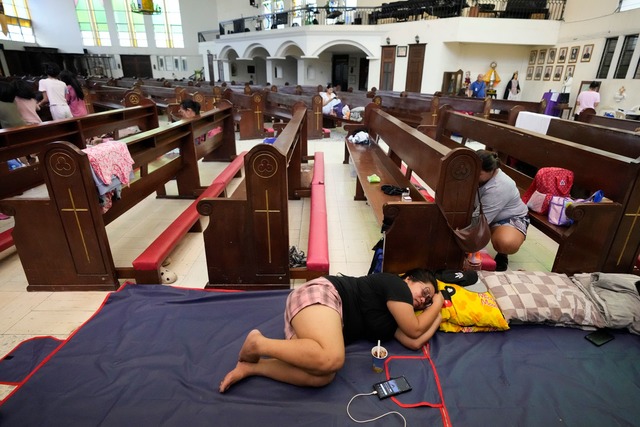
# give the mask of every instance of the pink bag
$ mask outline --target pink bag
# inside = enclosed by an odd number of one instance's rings
[[[548,221],[553,224],[561,226],[569,226],[574,222],[566,216],[566,210],[567,206],[574,202],[570,197],[552,196],[549,205],[548,217]]]
[[[546,167],[540,169],[536,174],[534,179],[530,186],[522,197],[523,202],[535,211],[545,215],[548,212],[549,204],[553,196],[569,196],[574,179],[574,175],[572,171],[566,169],[554,167]],[[529,206],[531,197],[535,197],[532,203],[535,207]],[[537,198],[543,195],[545,196],[543,200],[537,200]]]

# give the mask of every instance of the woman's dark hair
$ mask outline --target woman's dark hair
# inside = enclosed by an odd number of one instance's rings
[[[194,101],[189,99],[185,99],[187,100],[182,101],[180,105],[181,106],[183,110],[191,109],[196,115],[199,115],[201,110],[201,104],[196,101]]]
[[[64,82],[66,85],[70,85],[75,91],[76,95],[79,99],[84,99],[84,94],[79,82],[73,73],[68,70],[62,70],[59,75],[60,80]]]
[[[492,172],[500,167],[500,160],[497,153],[487,150],[478,150],[477,153],[480,158],[481,162],[481,169],[486,172]]]
[[[24,99],[37,99],[37,93],[35,88],[33,84],[25,80],[21,79],[12,80],[12,84],[15,90],[15,96]]]
[[[435,275],[431,271],[419,268],[415,268],[408,271],[402,276],[402,279],[409,278],[411,281],[416,282],[430,283],[433,284],[437,291],[437,281]]]
[[[12,84],[6,81],[0,81],[0,101],[9,103],[14,102],[15,96],[15,89]]]
[[[44,72],[47,76],[56,77],[60,74],[60,68],[57,64],[53,63],[47,63],[45,64],[44,65]]]

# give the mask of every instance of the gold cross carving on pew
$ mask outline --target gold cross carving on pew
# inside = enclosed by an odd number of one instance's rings
[[[637,220],[640,215],[640,205],[638,207],[635,214],[631,213],[625,213],[624,217],[633,217],[633,220],[631,226],[627,235],[623,246],[618,257],[616,265],[620,265],[621,260],[625,252],[632,234],[635,228]]]
[[[264,125],[261,125],[262,119],[261,121],[261,117],[262,111],[258,109],[257,108],[254,112],[254,113],[256,116],[257,126],[257,130],[259,131],[263,130],[260,128]]]
[[[62,208],[61,211],[64,212],[73,212],[80,235],[85,252],[86,257],[88,262],[90,262],[90,258],[83,231],[80,222],[78,212],[88,212],[88,209],[81,208],[76,208],[74,199],[73,194],[70,188],[68,188],[69,196],[71,203],[72,208]]]
[[[322,111],[316,111],[314,114],[316,115],[317,123],[317,129],[321,129],[321,121]]]
[[[268,253],[268,258],[270,264],[272,262],[271,243],[270,213],[280,213],[280,210],[269,210],[269,195],[268,190],[265,190],[265,203],[266,209],[257,209],[253,212],[258,213],[265,213],[267,222],[267,231]]]

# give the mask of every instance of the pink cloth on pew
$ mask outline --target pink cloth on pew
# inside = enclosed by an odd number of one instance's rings
[[[112,177],[116,176],[123,185],[128,185],[130,181],[130,176],[134,162],[129,152],[127,145],[117,141],[109,141],[81,150],[86,153],[92,167],[96,175],[104,184],[109,185],[112,181]]]

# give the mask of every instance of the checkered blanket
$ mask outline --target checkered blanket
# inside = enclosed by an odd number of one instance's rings
[[[604,327],[606,322],[598,306],[580,284],[573,281],[567,276],[563,274],[544,272],[511,271],[507,272],[483,272],[478,275],[494,297],[504,316],[509,322],[546,323],[562,326],[581,327],[587,329],[591,327]]]

